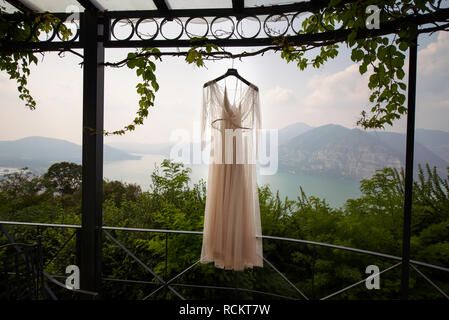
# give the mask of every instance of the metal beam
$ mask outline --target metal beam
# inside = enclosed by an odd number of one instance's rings
[[[243,7],[239,15],[264,15],[285,13],[294,12],[311,12],[327,7],[329,1],[307,1],[292,4],[268,6],[250,7]],[[217,16],[234,16],[236,13],[234,8],[186,9],[173,9],[167,8],[168,11],[171,17],[204,17],[208,16],[212,17]],[[167,11],[163,11],[163,6],[161,10],[137,10],[115,11],[105,11],[104,16],[111,18],[156,18],[163,18],[167,16],[166,13]],[[354,2],[354,0],[343,0],[343,3],[347,3]],[[163,1],[161,0],[153,0],[157,6],[156,2]]]
[[[77,2],[81,4],[86,10],[97,11],[101,11],[104,9],[100,7],[99,7],[93,3],[89,0],[77,0]]]
[[[412,15],[380,24],[380,29],[364,29],[358,30],[357,39],[360,39],[397,33],[403,23],[414,23],[417,25],[421,25],[449,19],[449,8],[443,9],[436,13],[432,13],[415,16]],[[105,41],[105,47],[118,48],[151,47],[190,47],[194,44],[191,40],[178,39],[180,40],[137,40]],[[345,41],[353,29],[340,29],[331,31],[309,34],[303,34],[288,36],[287,39],[292,45],[300,45],[314,42],[333,41]],[[220,46],[230,47],[237,46],[269,46],[274,44],[272,38],[251,38],[247,39],[210,39],[194,43],[199,45],[206,43],[211,43]]]
[[[154,3],[160,13],[165,15],[166,14],[167,14],[170,9],[165,1],[166,0],[153,0]]]
[[[6,2],[7,2],[19,10],[25,13],[29,13],[34,11],[34,10],[23,3],[21,1],[17,0],[6,0]]]
[[[244,0],[232,0],[232,7],[235,11],[240,12],[242,9],[243,11],[244,5]]]
[[[406,152],[405,175],[404,208],[403,228],[402,255],[401,300],[408,300],[409,284],[410,245],[411,229],[411,216],[413,192],[413,171],[414,149],[415,118],[416,96],[417,57],[417,34],[416,34],[410,47],[409,52],[409,68],[408,91],[407,129],[406,138]]]
[[[101,228],[102,224],[103,162],[103,141],[104,107],[104,53],[103,38],[104,26],[97,12],[87,10],[83,13],[81,21],[81,40],[84,45],[83,84],[83,132],[82,155],[82,229],[80,233],[80,279],[81,289],[89,291],[101,292],[101,283],[102,235]]]
[[[399,30],[399,26],[403,23],[414,23],[418,25],[422,25],[430,23],[445,21],[449,20],[449,8],[445,8],[433,13],[404,17],[390,22],[382,23],[379,29],[368,30],[364,29],[358,31],[358,38],[364,38],[385,35],[395,33]],[[59,42],[55,41],[51,42],[2,42],[0,48],[0,52],[16,51],[30,49],[49,51],[56,51],[66,49],[73,49],[82,47],[82,40],[78,41],[68,42]],[[134,40],[112,41],[107,39],[108,33],[106,30],[105,47],[114,48],[162,47],[188,47],[192,46],[192,41],[183,39],[175,40]],[[330,40],[344,41],[353,29],[344,29],[311,34],[302,34],[294,36],[288,36],[288,40],[294,45],[299,45],[307,43]],[[273,45],[273,39],[269,38],[254,38],[252,39],[210,39],[206,42],[226,47],[243,46],[266,46]],[[149,11],[143,11],[132,14],[129,12],[125,15],[130,18],[140,17],[138,16],[146,17]],[[120,18],[121,14],[117,15],[117,12],[102,12],[106,19]],[[17,21],[20,17],[16,15],[5,15],[12,21]],[[197,15],[197,13],[192,13],[192,17]],[[170,11],[171,14],[175,11]],[[105,24],[106,28],[109,25]]]

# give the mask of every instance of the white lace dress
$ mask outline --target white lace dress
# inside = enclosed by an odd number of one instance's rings
[[[204,231],[200,263],[214,262],[216,267],[225,269],[240,270],[256,266],[263,267],[260,212],[258,199],[255,163],[256,159],[258,140],[258,133],[261,121],[258,88],[252,85],[246,87],[240,98],[232,104],[229,101],[227,89],[212,81],[207,84],[203,91],[202,134],[202,148],[205,148],[206,133],[210,128],[211,147],[207,187],[207,195],[204,222]]]

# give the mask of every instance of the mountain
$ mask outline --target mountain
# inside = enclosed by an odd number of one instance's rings
[[[129,153],[144,154],[154,154],[169,155],[172,144],[166,143],[153,144],[149,144],[130,142],[110,142],[109,145]]]
[[[418,162],[422,164],[428,163],[444,170],[448,164],[449,154],[447,156],[440,152],[439,147],[444,146],[443,141],[437,142],[434,133],[430,130],[418,129],[415,135],[414,158],[414,164],[416,170]],[[406,135],[404,134],[389,132],[382,132],[376,131],[369,133],[378,138],[387,145],[398,152],[404,163],[406,154]],[[446,146],[449,151],[449,137],[446,141]],[[449,136],[449,132],[445,134]]]
[[[417,129],[415,132],[415,139],[428,148],[433,152],[439,156],[449,162],[449,132],[435,130]]]
[[[28,167],[38,172],[44,171],[54,163],[64,161],[81,163],[82,157],[82,149],[80,145],[64,140],[37,136],[33,136],[17,140],[11,141],[0,141],[0,166],[12,167],[19,168]],[[104,162],[114,161],[139,159],[140,157],[130,154],[106,145],[104,147]]]
[[[330,124],[311,129],[289,140],[279,147],[279,158],[280,168],[289,171],[299,171],[324,174],[325,175],[342,176],[355,179],[362,179],[370,177],[374,174],[376,169],[387,167],[401,168],[405,166],[405,134],[385,132],[368,132],[357,129],[349,129],[338,125]],[[443,159],[422,144],[415,142],[415,168],[418,163],[436,165],[442,173],[449,164],[449,161]]]
[[[313,128],[313,127],[310,126],[304,123],[294,123],[283,128],[278,131],[278,141],[279,145],[281,145],[287,143],[290,139],[300,135],[301,134],[306,132]]]

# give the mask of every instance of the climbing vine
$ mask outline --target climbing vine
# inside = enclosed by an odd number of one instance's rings
[[[362,0],[358,1],[330,0],[327,7],[316,10],[304,18],[298,36],[304,35],[332,33],[332,37],[322,40],[301,41],[300,45],[296,44],[296,38],[287,36],[274,38],[272,44],[256,50],[233,53],[219,46],[209,43],[205,37],[192,39],[192,45],[185,51],[162,51],[156,48],[144,48],[129,53],[124,60],[112,62],[106,62],[104,66],[115,67],[127,67],[135,70],[140,80],[136,87],[136,91],[140,98],[137,112],[133,121],[119,130],[102,133],[122,135],[143,124],[149,113],[149,108],[154,106],[155,94],[159,89],[155,71],[157,61],[161,61],[163,56],[174,56],[183,57],[188,64],[194,64],[199,67],[204,67],[206,61],[231,58],[238,59],[264,54],[269,51],[278,52],[287,63],[294,63],[302,70],[309,67],[318,68],[337,56],[343,44],[351,50],[351,60],[358,64],[360,74],[369,74],[368,86],[370,90],[369,103],[364,107],[357,124],[364,128],[383,128],[406,114],[405,97],[406,88],[404,67],[407,51],[418,33],[429,33],[449,29],[449,16],[430,27],[417,28],[417,17],[427,14],[435,14],[442,11],[441,0]],[[37,105],[27,88],[27,78],[30,73],[29,64],[38,62],[35,51],[10,52],[0,51],[0,70],[5,70],[18,84],[19,96],[31,110]],[[0,12],[0,39],[21,41],[29,31],[26,24],[15,24],[4,18],[5,15]],[[45,32],[58,22],[49,13],[32,18],[38,19],[40,31]],[[367,26],[368,21],[376,10],[366,8],[377,8],[379,27],[372,29]],[[65,37],[70,37],[72,31],[62,27],[61,34]],[[387,26],[389,30],[383,30],[382,26]],[[0,50],[2,45],[4,41],[0,41]],[[312,53],[311,57],[306,52]]]
[[[30,110],[34,110],[36,106],[36,102],[32,96],[27,86],[30,73],[30,64],[38,65],[38,60],[37,53],[44,54],[35,50],[26,50],[10,52],[2,50],[2,46],[10,41],[38,41],[38,36],[42,33],[50,32],[54,26],[58,25],[58,33],[62,40],[68,40],[72,35],[72,31],[63,24],[61,24],[59,19],[50,14],[34,15],[26,13],[26,21],[17,22],[13,20],[8,20],[4,12],[6,8],[0,7],[0,70],[5,71],[9,75],[11,80],[16,80],[19,97]],[[34,33],[35,36],[30,36]]]

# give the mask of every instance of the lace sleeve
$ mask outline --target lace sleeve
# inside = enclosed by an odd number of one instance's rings
[[[255,154],[255,159],[258,160],[259,158],[259,154],[261,139],[261,121],[262,123],[260,108],[260,103],[259,92],[258,90],[254,90],[253,109],[253,125],[256,143]]]
[[[201,115],[201,150],[204,150],[206,145],[206,127],[209,117],[208,107],[209,101],[209,97],[210,91],[208,86],[203,88],[202,110]]]

